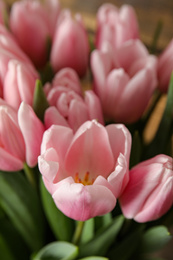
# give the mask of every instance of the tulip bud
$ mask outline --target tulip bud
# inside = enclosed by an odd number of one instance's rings
[[[155,220],[159,218],[167,212],[173,203],[173,158],[161,154],[139,164],[132,168],[129,174],[129,181],[120,199],[121,208],[125,217],[130,219],[132,218],[138,222],[145,222]]]
[[[40,68],[44,66],[47,60],[47,53],[48,55],[47,44],[48,38],[52,38],[54,31],[57,18],[59,14],[60,9],[58,1],[50,0],[45,2],[45,6],[39,1],[23,1],[15,2],[12,6],[10,17],[10,28],[12,32],[15,36],[19,44],[24,51],[31,59],[36,66],[36,67]]]
[[[56,72],[62,68],[67,67],[73,68],[77,72],[79,76],[83,76],[87,70],[89,54],[89,44],[86,31],[82,22],[81,17],[76,15],[74,20],[72,17],[70,12],[66,10],[61,16],[58,23],[53,41],[52,46],[51,54],[50,58],[52,66],[55,72]]]
[[[119,10],[115,5],[106,3],[101,6],[98,10],[97,15],[97,24],[96,41],[96,45],[98,49],[102,49],[103,46],[105,42],[108,42],[114,51],[118,48],[125,42],[131,39],[135,39],[139,38],[139,33],[138,24],[135,12],[132,6],[128,5],[123,5]]]
[[[8,104],[18,109],[19,105],[20,105],[21,101],[24,101],[32,106],[36,79],[40,78],[39,77],[37,73],[34,69],[30,64],[23,63],[16,60],[10,60],[8,64],[8,68],[7,72],[5,76],[3,90],[4,98]]]

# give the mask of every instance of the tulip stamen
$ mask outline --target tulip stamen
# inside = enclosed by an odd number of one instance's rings
[[[74,179],[76,183],[82,183],[84,185],[92,185],[94,181],[94,179],[90,180],[89,177],[90,173],[87,171],[84,176],[83,180],[79,177],[79,173],[76,173],[75,178]]]

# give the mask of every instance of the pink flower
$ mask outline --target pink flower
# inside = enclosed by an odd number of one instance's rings
[[[114,120],[115,122],[132,123],[138,120],[142,115],[145,110],[157,84],[156,69],[157,71],[157,60],[155,56],[149,54],[144,45],[138,40],[130,40],[125,43],[114,53],[111,52],[110,48],[106,48],[102,51],[96,50],[92,52],[91,61],[91,66],[94,78],[94,89],[101,101],[103,112],[106,120]]]
[[[27,64],[28,66],[33,67],[33,66],[31,62],[24,52],[21,50],[14,38],[12,34],[2,25],[0,25],[0,97],[3,97],[3,88],[4,80],[8,67],[8,63],[11,59],[15,59]]]
[[[53,41],[50,58],[52,66],[55,72],[56,72],[62,68],[67,67],[71,67],[77,72],[79,76],[83,76],[86,71],[88,66],[89,52],[89,46],[88,37],[84,26],[80,15],[76,15],[74,20],[69,11],[64,11],[61,15],[58,23]]]
[[[104,124],[100,101],[93,91],[89,90],[85,92],[84,98],[75,92],[65,87],[58,86],[53,88],[52,88],[47,97],[48,101],[51,105],[45,112],[45,116],[44,120],[46,128],[49,128],[53,124],[62,125],[71,127],[75,131],[87,120],[97,119],[100,123]]]
[[[54,33],[55,27],[60,10],[59,2],[54,0],[46,0],[43,6],[40,1],[35,0],[33,1],[23,1],[15,2],[12,6],[10,17],[10,28],[12,32],[15,36],[19,44],[24,51],[31,59],[35,65],[39,68],[44,66],[47,60],[48,48],[47,44],[48,38],[52,39]]]
[[[148,160],[138,164],[130,171],[129,176],[129,181],[120,199],[121,208],[126,218],[132,218],[139,222],[145,222],[155,220],[159,218],[167,212],[173,203],[173,158],[165,155],[159,155]]]
[[[158,76],[159,86],[158,86],[161,91],[165,93],[168,91],[169,83],[172,71],[173,71],[173,41],[172,39],[166,48],[161,54],[159,57],[158,62]]]
[[[72,69],[67,67],[62,69],[58,72],[55,75],[53,79],[51,85],[50,83],[46,83],[44,87],[44,90],[46,94],[54,87],[59,86],[63,86],[69,89],[74,91],[80,95],[82,95],[82,87],[80,83],[80,80],[75,70]]]
[[[77,74],[73,69],[69,68],[64,68],[59,71],[55,76],[52,82],[52,84],[48,83],[44,86],[45,93],[50,106],[45,112],[44,120],[46,128],[48,128],[54,124],[66,126],[71,127],[75,131],[87,120],[97,119],[101,124],[104,124],[103,116],[100,101],[96,94],[91,90],[85,91],[84,97],[82,93],[82,89],[79,78]]]
[[[122,192],[128,181],[128,171],[129,157],[131,145],[131,135],[124,125],[110,125],[105,127],[94,120],[85,122],[74,135],[71,129],[67,127],[54,125],[45,131],[41,147],[41,154],[38,159],[39,169],[43,176],[43,180],[49,192],[51,193],[57,207],[66,215],[74,219],[84,221],[90,218],[108,213],[115,207],[116,199]]]
[[[34,167],[37,163],[37,158],[40,153],[40,146],[44,129],[43,125],[40,120],[39,120],[30,106],[24,103],[21,104],[18,112],[14,109],[8,105],[0,98],[0,170],[7,171],[17,171],[22,169],[25,162],[31,167]]]
[[[29,65],[25,63],[20,62],[16,60],[10,60],[8,63],[8,69],[5,76],[4,80],[3,89],[3,96],[5,101],[13,107],[17,109],[19,108],[21,101],[25,101],[28,104],[32,106],[33,102],[33,98],[36,80],[40,77],[39,76],[34,68]]]
[[[108,42],[114,51],[118,48],[125,42],[131,39],[135,39],[139,38],[139,34],[138,23],[134,9],[129,5],[124,5],[119,9],[115,6],[112,4],[106,3],[101,6],[98,10],[97,15],[97,26],[98,26],[96,34],[96,45],[98,49],[102,49],[103,46],[105,42]]]

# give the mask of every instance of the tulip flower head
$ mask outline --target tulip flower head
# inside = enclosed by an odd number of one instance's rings
[[[107,44],[104,47],[103,51],[95,50],[93,51],[91,57],[91,64],[94,80],[94,89],[96,93],[100,98],[105,119],[108,121],[112,121],[126,123],[132,123],[140,119],[146,108],[155,88],[157,85],[157,76],[156,72],[157,66],[157,58],[153,55],[149,55],[148,51],[141,41],[137,40],[129,40],[122,45],[114,54]]]
[[[45,131],[41,147],[41,154],[38,159],[38,164],[46,187],[51,194],[57,207],[66,215],[74,219],[83,221],[96,216],[105,214],[111,211],[116,206],[116,200],[121,194],[128,182],[128,171],[129,157],[131,145],[131,136],[125,125],[110,125],[105,127],[94,120],[85,122],[74,134],[71,128],[57,125],[53,125],[49,129]]]
[[[155,220],[159,218],[166,213],[173,204],[173,158],[162,154],[154,157],[146,161],[140,163],[133,168],[131,170],[129,174],[129,181],[120,199],[121,208],[125,217],[130,219],[132,218],[138,222],[145,222]]]
[[[14,109],[1,99],[0,100],[0,170],[7,171],[17,171],[23,169],[25,161],[30,167],[34,167],[37,163],[37,158],[40,153],[40,148],[42,137],[44,131],[44,127],[40,120],[39,120],[30,106],[23,102],[21,104],[18,111]]]

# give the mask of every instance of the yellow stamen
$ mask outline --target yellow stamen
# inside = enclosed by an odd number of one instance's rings
[[[79,175],[77,172],[74,179],[76,183],[82,183],[84,185],[92,185],[94,181],[94,179],[90,180],[89,181],[89,177],[90,173],[87,171],[84,176],[83,181],[80,177],[79,179]]]

